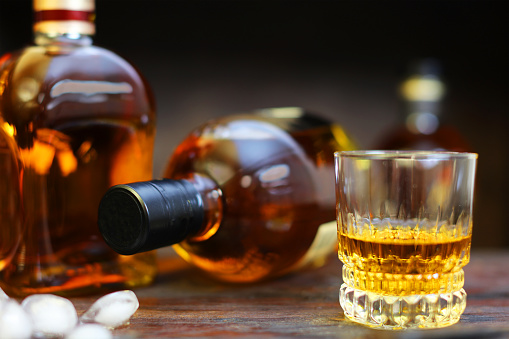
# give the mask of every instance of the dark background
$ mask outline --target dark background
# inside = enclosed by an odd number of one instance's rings
[[[363,148],[372,148],[385,132],[400,121],[402,116],[396,88],[405,74],[407,64],[416,58],[435,57],[441,61],[448,91],[445,99],[443,118],[457,127],[479,155],[473,247],[509,247],[509,223],[505,217],[508,207],[509,146],[507,134],[509,127],[509,38],[508,1],[381,1],[278,1],[118,0],[96,0],[97,26],[96,44],[112,49],[136,64],[152,85],[158,105],[158,131],[155,150],[154,175],[159,177],[171,152],[191,129],[211,118],[264,107],[301,106],[320,113],[342,124]],[[0,53],[20,48],[31,42],[31,0],[0,0]]]

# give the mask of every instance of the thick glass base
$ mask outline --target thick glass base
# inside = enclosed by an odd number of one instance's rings
[[[435,294],[415,295],[385,295],[353,288],[344,283],[340,288],[339,301],[346,317],[355,322],[375,328],[396,330],[418,328],[436,328],[448,326],[458,322],[466,306],[466,292],[462,288],[453,292]]]

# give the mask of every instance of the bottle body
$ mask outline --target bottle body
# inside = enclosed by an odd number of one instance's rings
[[[220,224],[215,226],[211,223],[212,232],[203,232],[197,237],[190,236],[174,246],[176,252],[185,259],[218,279],[233,282],[252,282],[281,275],[306,264],[317,265],[323,264],[326,256],[334,251],[336,235],[333,154],[337,151],[356,148],[354,144],[339,126],[308,114],[297,108],[287,108],[282,116],[279,109],[267,110],[257,114],[232,116],[219,119],[193,131],[176,150],[171,158],[165,173],[165,178],[184,179],[197,183],[196,176],[210,178],[216,185],[216,190],[207,191],[221,196],[221,208],[216,210],[219,215],[214,216]]]
[[[105,244],[97,228],[97,207],[101,197],[110,186],[127,182],[150,179],[152,175],[152,153],[155,130],[155,112],[153,99],[147,84],[133,66],[111,51],[91,45],[88,37],[77,39],[43,37],[42,43],[3,57],[0,72],[0,103],[2,142],[2,154],[10,157],[9,173],[3,168],[3,175],[16,179],[16,187],[11,194],[15,211],[1,213],[16,214],[18,222],[14,246],[2,242],[1,247],[8,247],[8,256],[3,258],[4,266],[0,274],[2,287],[15,294],[46,293],[73,294],[92,291],[100,287],[131,286],[150,283],[155,275],[154,254],[149,253],[131,257],[120,257]],[[13,227],[2,220],[2,232]]]
[[[437,130],[430,134],[414,133],[405,126],[400,126],[390,131],[384,139],[377,145],[376,149],[389,150],[445,150],[459,152],[470,152],[470,147],[455,127],[446,125],[442,125],[437,128]]]

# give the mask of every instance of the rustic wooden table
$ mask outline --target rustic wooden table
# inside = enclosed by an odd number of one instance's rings
[[[114,331],[115,338],[223,337],[277,337],[380,338],[509,338],[509,251],[478,252],[473,251],[470,262],[465,269],[465,289],[467,293],[467,307],[458,324],[443,329],[429,330],[395,331],[375,330],[358,325],[346,320],[338,303],[338,292],[341,282],[339,261],[333,258],[327,266],[317,270],[301,272],[272,281],[254,285],[227,285],[211,280],[176,257],[169,257],[160,261],[160,273],[155,284],[135,291],[140,301],[140,307],[128,326]],[[97,297],[72,298],[79,314],[85,311]]]

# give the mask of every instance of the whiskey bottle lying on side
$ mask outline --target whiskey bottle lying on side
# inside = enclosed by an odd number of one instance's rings
[[[354,149],[355,145],[340,126],[298,108],[278,108],[262,110],[251,114],[227,116],[205,124],[193,131],[176,149],[170,160],[163,179],[116,186],[111,188],[102,200],[99,209],[99,228],[106,242],[117,252],[128,255],[171,245],[181,257],[218,279],[231,282],[252,282],[278,276],[301,267],[324,264],[327,257],[337,249],[336,235],[334,173],[334,151]]]

